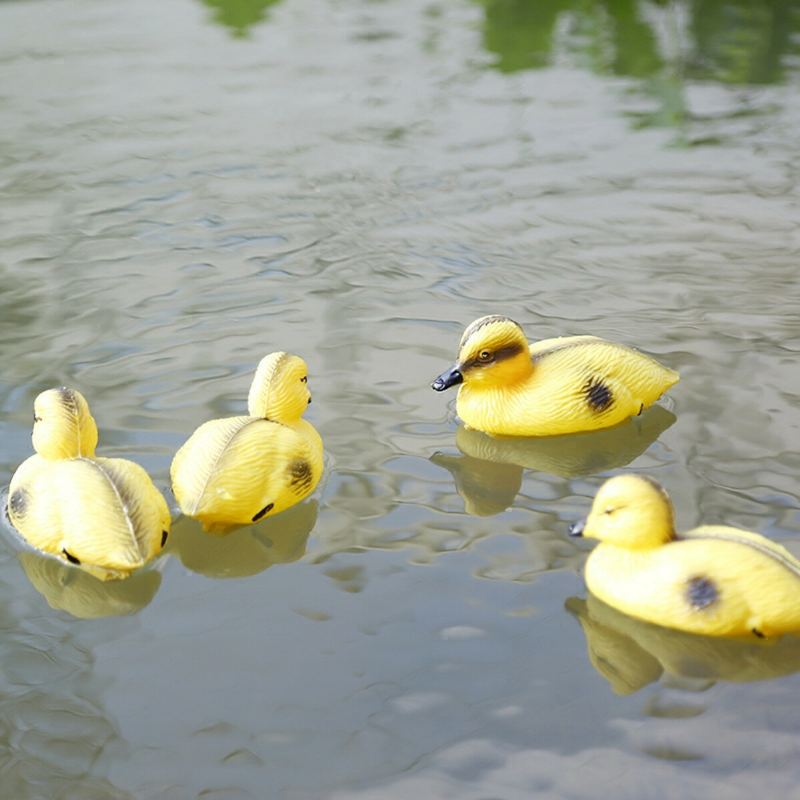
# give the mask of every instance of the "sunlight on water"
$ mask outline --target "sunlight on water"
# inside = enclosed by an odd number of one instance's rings
[[[98,454],[142,463],[172,505],[174,530],[163,554],[127,582],[105,582],[23,546],[4,525],[0,557],[3,795],[15,798],[443,798],[622,797],[790,798],[797,785],[798,643],[719,642],[667,631],[623,617],[586,594],[581,572],[589,546],[566,537],[566,526],[584,515],[603,478],[622,470],[646,471],[664,484],[675,501],[678,529],[713,521],[759,530],[799,554],[798,216],[800,2],[727,0],[601,2],[494,0],[325,3],[306,0],[184,0],[170,3],[0,2],[4,124],[0,133],[0,308],[2,485],[31,451],[31,408],[38,391],[67,383],[85,393],[101,432]],[[431,392],[430,381],[453,362],[464,325],[489,312],[510,315],[532,339],[588,332],[635,346],[681,372],[681,381],[657,407],[613,430],[543,441],[494,439],[458,423],[453,395]],[[325,440],[326,474],[313,497],[281,515],[216,538],[181,516],[169,491],[169,461],[191,432],[207,419],[243,413],[252,372],[262,356],[277,348],[297,352],[307,360],[313,401],[307,416]]]

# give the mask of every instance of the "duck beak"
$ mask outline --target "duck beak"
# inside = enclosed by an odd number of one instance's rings
[[[463,383],[463,376],[457,365],[456,365],[438,376],[433,382],[431,386],[435,391],[440,392],[445,390],[455,385]]]
[[[586,520],[582,520],[571,524],[568,528],[568,534],[572,537],[582,537],[585,528]]]

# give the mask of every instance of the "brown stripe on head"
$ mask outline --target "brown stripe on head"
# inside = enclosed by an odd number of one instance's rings
[[[472,336],[481,329],[489,325],[493,325],[499,323],[510,323],[516,326],[524,336],[521,326],[517,323],[504,315],[488,315],[475,320],[467,327],[462,335],[459,346],[460,351]]]
[[[460,372],[465,373],[471,371],[476,375],[476,368],[481,368],[505,362],[520,361],[520,368],[523,372],[530,363],[528,342],[520,325],[507,317],[499,315],[493,315],[478,319],[469,326],[462,337],[458,358]],[[517,359],[524,354],[524,360]]]
[[[518,343],[515,343],[499,348],[493,351],[488,351],[488,357],[482,358],[480,353],[469,358],[461,362],[461,368],[463,372],[477,366],[485,366],[498,363],[514,357],[524,352],[526,348],[522,345]]]

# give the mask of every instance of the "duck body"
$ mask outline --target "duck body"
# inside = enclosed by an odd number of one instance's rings
[[[593,336],[557,337],[529,345],[520,327],[507,317],[482,317],[467,328],[462,338],[457,365],[434,381],[433,388],[441,390],[460,382],[456,408],[458,415],[468,426],[493,435],[528,436],[549,436],[602,429],[616,425],[648,408],[679,379],[678,374],[650,357],[631,348]]]
[[[170,530],[170,514],[165,500],[142,467],[125,459],[95,457],[94,450],[97,439],[96,428],[82,396],[74,390],[58,389],[42,393],[35,403],[34,444],[38,452],[20,465],[11,481],[7,508],[10,521],[27,542],[37,549],[77,565],[104,580],[126,577],[161,551]],[[80,421],[64,422],[74,414]]]
[[[300,417],[310,401],[307,385],[307,367],[301,358],[283,353],[274,353],[262,360],[254,379],[249,401],[249,415],[213,420],[202,424],[176,454],[171,469],[173,490],[183,513],[196,518],[210,531],[222,531],[234,526],[253,523],[287,509],[309,495],[319,482],[323,468],[323,447],[321,437],[311,424]]]
[[[601,540],[588,559],[584,573],[587,586],[596,597],[624,613],[662,626],[705,635],[735,637],[770,637],[800,630],[800,562],[783,547],[757,534],[726,526],[702,526],[677,536],[672,527],[672,509],[666,494],[655,484],[638,476],[624,474],[607,482],[598,494],[581,533]]]

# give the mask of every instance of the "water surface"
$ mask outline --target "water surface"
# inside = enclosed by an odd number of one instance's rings
[[[30,452],[31,403],[39,390],[66,382],[86,393],[101,431],[100,453],[134,458],[167,490],[170,458],[193,428],[210,417],[243,412],[253,366],[269,350],[290,348],[307,358],[314,401],[308,416],[323,435],[329,461],[324,484],[306,505],[223,540],[206,537],[192,520],[177,519],[167,552],[151,569],[111,589],[18,550],[8,535],[0,552],[2,793],[13,798],[532,798],[736,798],[797,796],[798,688],[791,646],[756,652],[757,670],[738,669],[729,651],[666,657],[644,632],[590,613],[580,572],[587,548],[564,535],[606,475],[628,468],[653,474],[673,495],[680,527],[718,520],[759,530],[800,553],[797,477],[800,317],[798,204],[800,5],[794,1],[611,2],[260,0],[109,3],[98,0],[7,0],[0,4],[0,311],[2,484]],[[508,313],[534,338],[588,332],[636,345],[682,373],[660,412],[625,440],[627,464],[601,443],[559,462],[545,447],[497,455],[461,439],[451,396],[434,394],[427,384],[452,361],[462,327],[482,313]],[[586,639],[617,671],[614,679],[593,667]]]

